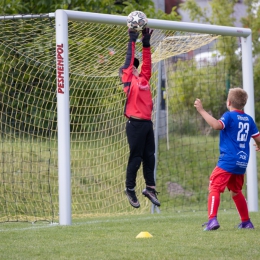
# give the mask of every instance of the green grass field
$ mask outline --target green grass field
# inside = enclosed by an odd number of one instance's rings
[[[240,222],[237,212],[233,210],[227,211],[220,211],[218,218],[221,226],[219,230],[207,232],[204,232],[201,224],[207,220],[207,212],[162,213],[127,216],[120,216],[80,219],[74,220],[72,226],[62,226],[40,222],[35,224],[25,223],[1,223],[0,228],[1,243],[0,252],[0,257],[2,260],[9,259],[76,259],[121,260],[125,259],[130,260],[135,259],[139,260],[146,259],[170,260],[181,259],[189,260],[190,259],[226,259],[260,259],[259,237],[260,235],[260,213],[251,213],[251,219],[255,226],[255,230],[239,230],[234,227]],[[148,232],[154,237],[150,238],[135,238],[139,233],[144,231]]]

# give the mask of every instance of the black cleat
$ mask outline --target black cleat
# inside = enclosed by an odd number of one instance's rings
[[[125,193],[128,199],[130,204],[135,208],[139,208],[140,206],[140,204],[136,196],[135,190],[129,190],[127,187],[125,190]]]
[[[160,203],[157,197],[157,194],[160,193],[155,190],[156,189],[151,188],[147,188],[143,190],[142,193],[145,197],[146,197],[155,205],[159,207],[160,205]]]

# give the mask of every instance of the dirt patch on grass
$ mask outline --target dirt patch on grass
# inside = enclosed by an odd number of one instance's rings
[[[182,195],[189,197],[193,195],[193,193],[185,190],[182,186],[177,183],[172,182],[168,182],[166,183],[167,185],[167,190],[170,196],[173,197],[177,196]]]

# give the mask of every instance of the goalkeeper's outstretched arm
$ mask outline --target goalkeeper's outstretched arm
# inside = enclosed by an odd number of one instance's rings
[[[124,85],[124,91],[127,92],[131,82],[133,74],[133,67],[135,51],[135,47],[136,41],[139,35],[139,33],[133,30],[130,30],[129,28],[128,32],[129,36],[129,40],[128,42],[126,56],[124,65],[119,69],[119,76],[121,81]]]

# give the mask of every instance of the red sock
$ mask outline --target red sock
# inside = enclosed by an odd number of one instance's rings
[[[211,218],[217,217],[218,210],[220,202],[220,193],[215,191],[211,191],[208,196],[208,219],[213,219]]]
[[[233,197],[232,198],[236,206],[238,212],[240,216],[242,222],[247,221],[249,220],[249,216],[247,203],[245,198],[241,191],[238,194]]]

